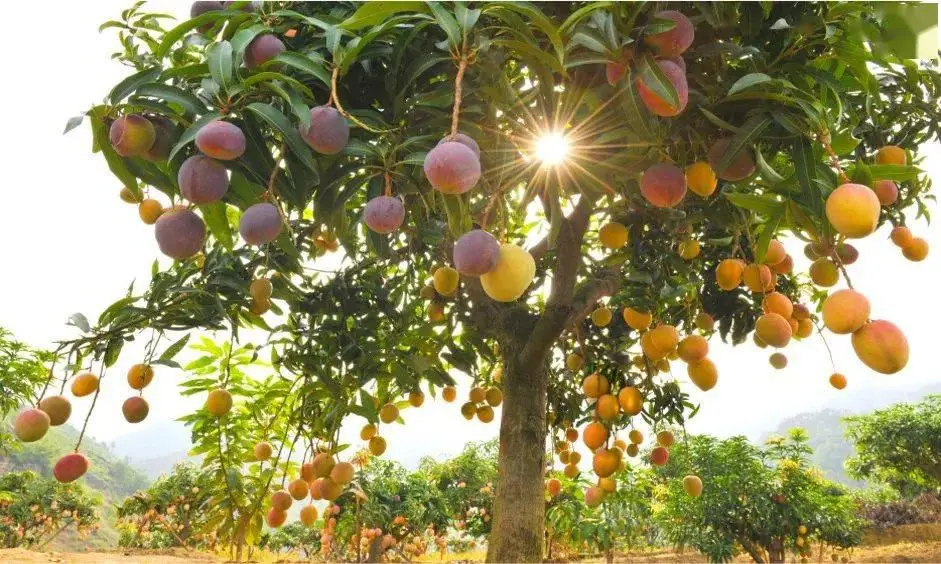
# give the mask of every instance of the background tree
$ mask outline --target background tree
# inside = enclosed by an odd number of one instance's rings
[[[847,277],[855,250],[845,239],[865,236],[887,221],[899,227],[892,237],[911,261],[924,259],[928,245],[904,227],[913,212],[924,215],[928,186],[909,153],[938,134],[940,75],[882,48],[880,9],[869,4],[737,3],[675,4],[665,13],[655,4],[403,3],[196,4],[191,19],[165,30],[163,17],[132,7],[102,27],[118,29],[122,49],[114,57],[134,70],[87,113],[95,145],[155,236],[174,265],[155,269],[148,289],[129,292],[90,324],[83,316],[72,319],[84,333],[62,349],[76,372],[93,364],[102,378],[128,341],[150,334],[143,363],[173,365],[176,343],[159,353],[161,339],[176,331],[223,329],[242,339],[249,327],[267,332],[262,348],[295,402],[284,412],[298,436],[338,454],[337,431],[348,413],[388,424],[398,420],[406,395],[450,385],[452,369],[469,374],[480,387],[496,387],[503,397],[471,398],[463,413],[487,421],[502,400],[499,471],[488,559],[529,562],[543,558],[545,437],[602,416],[585,397],[632,387],[640,395],[598,402],[614,409],[593,427],[609,458],[610,432],[631,426],[631,418],[679,424],[696,409],[670,372],[669,357],[682,356],[693,384],[709,390],[718,378],[702,338],[713,333],[738,344],[756,327],[757,343],[778,348],[810,334],[817,319],[801,301],[830,302],[821,316],[832,332],[851,333],[861,361],[879,372],[898,372],[907,362],[907,342],[894,324],[868,320],[869,304],[859,291],[829,299],[823,289]],[[809,278],[794,272],[776,237],[788,234],[807,240],[816,261]],[[261,524],[252,511],[240,512],[238,540]],[[344,259],[326,270],[316,259],[342,245]],[[595,374],[596,389],[579,388],[572,372]],[[572,146],[563,163],[556,160],[561,137]],[[631,307],[624,321],[612,321],[611,308]],[[208,424],[193,426],[198,434],[225,433]],[[480,231],[451,251],[476,225]],[[678,330],[690,341],[677,350]]]
[[[0,453],[4,453],[16,444],[7,424],[8,417],[22,406],[34,402],[36,392],[46,380],[48,373],[47,363],[53,359],[52,353],[32,348],[16,340],[10,332],[0,327],[0,420],[3,424],[0,428]]]
[[[788,438],[771,439],[764,449],[753,446],[743,437],[720,440],[707,436],[690,436],[671,451],[671,464],[656,471],[664,480],[664,487],[655,506],[656,519],[667,539],[676,545],[693,547],[717,562],[731,560],[742,549],[757,562],[783,562],[787,550],[808,556],[811,539],[841,548],[856,546],[862,539],[863,521],[857,516],[854,501],[845,488],[822,478],[818,471],[806,465],[810,451],[806,444],[806,434],[795,429]],[[704,485],[701,496],[693,497],[683,488],[683,475],[693,473],[700,477]]]
[[[909,404],[898,404],[864,415],[846,417],[846,434],[854,443],[856,454],[845,462],[850,474],[857,478],[877,481],[890,484],[908,497],[926,491],[938,492],[941,487],[941,395],[929,395],[919,403]]]
[[[300,522],[293,522],[263,535],[262,547],[277,553],[296,551],[306,560],[312,559],[320,550],[320,527],[312,527]]]
[[[42,478],[32,471],[4,473],[0,478],[0,539],[4,548],[43,546],[68,527],[74,525],[81,538],[99,527],[99,515],[98,510],[102,499],[91,497],[81,485],[65,485],[48,478]]]
[[[198,468],[190,463],[182,463],[174,466],[170,473],[160,477],[147,488],[126,498],[117,510],[119,525],[126,524],[119,541],[119,546],[133,548],[165,548],[169,546],[209,546],[208,537],[216,535],[216,525],[224,519],[224,509],[213,503],[213,493],[217,486],[212,473]]]

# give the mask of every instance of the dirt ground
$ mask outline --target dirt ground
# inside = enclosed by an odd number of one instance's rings
[[[34,563],[123,564],[135,563],[148,564],[208,562],[220,562],[223,561],[208,554],[180,550],[154,551],[135,551],[128,553],[121,551],[97,552],[43,552],[19,549],[0,549],[0,563]]]
[[[862,546],[846,552],[852,562],[920,563],[941,562],[941,523],[926,525],[908,525],[880,532],[868,532]],[[127,564],[161,564],[165,563],[176,564],[200,562],[204,563],[223,562],[222,558],[209,554],[177,549],[161,551],[135,551],[127,553],[119,551],[77,552],[40,552],[21,549],[1,549],[0,554],[0,563]],[[692,550],[681,554],[669,549],[616,555],[615,562],[648,563],[664,564],[690,562],[706,562],[706,558]],[[444,562],[471,562],[482,561],[484,553],[480,551],[446,556]],[[819,551],[815,546],[813,562],[830,563],[831,550],[823,550],[822,560],[818,560]],[[438,555],[430,555],[420,560],[427,562],[438,562]],[[752,562],[746,555],[740,555],[734,562]],[[601,563],[604,559],[587,559],[586,563]],[[789,557],[788,562],[795,561]]]

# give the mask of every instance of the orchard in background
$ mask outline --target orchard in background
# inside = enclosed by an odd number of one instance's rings
[[[404,422],[432,394],[456,402],[452,373],[469,375],[476,384],[459,409],[464,418],[490,422],[501,404],[499,460],[488,552],[491,561],[537,561],[543,559],[546,491],[561,491],[546,475],[548,455],[559,458],[571,479],[590,465],[596,477],[582,494],[588,507],[602,504],[645,441],[634,425],[645,420],[658,434],[645,453],[652,465],[670,468],[689,497],[710,490],[693,456],[670,461],[675,429],[697,410],[683,388],[719,386],[719,368],[708,357],[710,337],[776,349],[825,330],[851,340],[861,365],[819,370],[838,389],[867,368],[890,375],[903,369],[910,353],[903,331],[889,320],[871,319],[865,280],[849,280],[858,253],[852,243],[891,222],[900,260],[923,260],[929,249],[911,220],[927,215],[928,183],[912,156],[920,144],[939,138],[938,69],[898,58],[885,47],[879,7],[865,3],[677,3],[668,5],[615,3],[195,3],[189,20],[175,24],[136,5],[101,27],[118,31],[128,75],[69,129],[88,119],[99,152],[169,261],[155,262],[150,286],[131,289],[91,323],[79,314],[71,319],[83,334],[60,345],[39,404],[18,414],[13,428],[22,441],[40,440],[48,427],[67,420],[72,396],[96,395],[127,341],[146,338],[146,354],[128,374],[124,416],[132,423],[147,418],[146,388],[198,331],[225,332],[226,346],[203,342],[206,357],[189,365],[185,392],[207,394],[205,408],[187,418],[207,463],[225,483],[226,534],[235,559],[262,525],[280,526],[294,501],[341,498],[361,473],[337,433],[349,414],[368,420],[360,436],[374,457],[385,452],[384,427]],[[63,453],[54,475],[68,483],[88,470],[79,438],[73,453]],[[779,238],[805,240],[811,270],[797,273]],[[257,383],[241,368],[264,355],[273,375]],[[581,439],[593,458],[582,462],[569,444]],[[778,349],[768,359],[778,369],[788,361]],[[335,534],[327,516],[320,549]],[[686,377],[670,372],[676,359],[685,364]],[[590,533],[603,548],[605,532]]]

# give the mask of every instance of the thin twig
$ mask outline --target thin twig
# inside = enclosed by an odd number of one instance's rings
[[[345,117],[364,130],[374,133],[384,133],[395,129],[384,130],[371,127],[352,115],[343,108],[340,102],[338,94],[337,81],[340,69],[339,66],[335,66],[331,78],[331,93],[328,105],[332,102],[335,106],[338,112]]]

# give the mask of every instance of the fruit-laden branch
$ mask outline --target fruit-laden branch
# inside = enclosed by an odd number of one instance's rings
[[[576,292],[573,302],[573,310],[572,315],[564,326],[574,326],[581,323],[595,307],[596,302],[603,297],[614,295],[620,289],[621,277],[619,270],[615,265],[604,270],[601,275],[595,277],[581,285]]]
[[[587,197],[582,196],[572,213],[564,221],[557,238],[557,262],[552,272],[552,285],[545,309],[521,352],[520,358],[524,366],[543,362],[547,351],[560,336],[574,314],[574,292],[581,264],[581,250],[585,232],[594,206]]]

